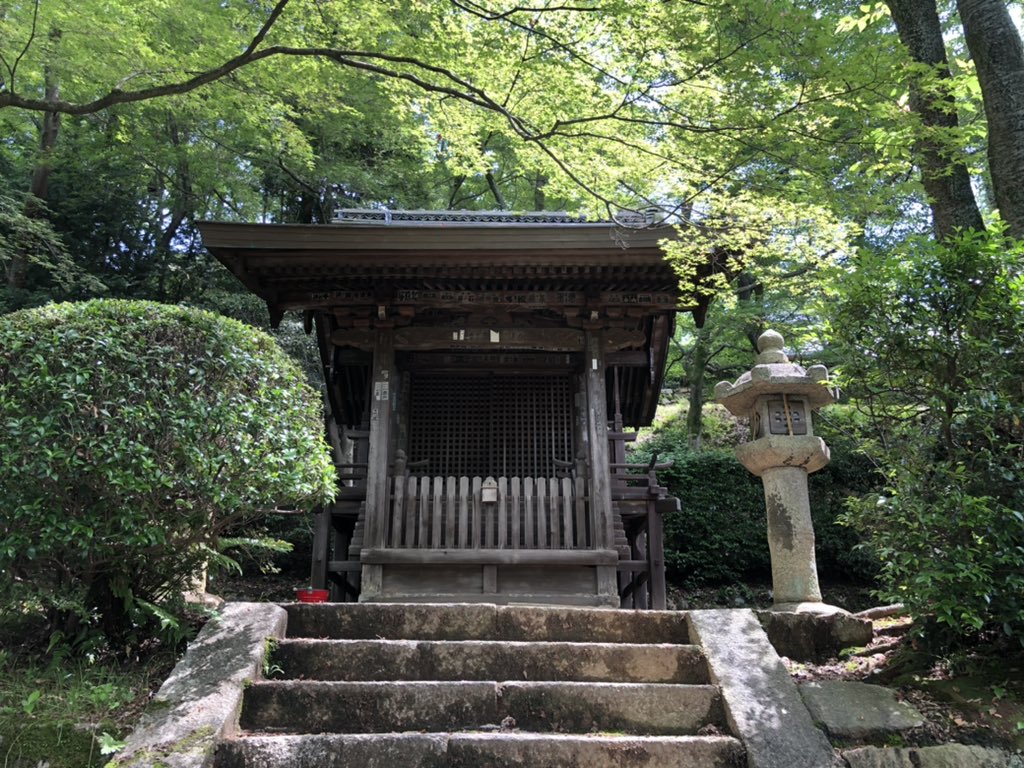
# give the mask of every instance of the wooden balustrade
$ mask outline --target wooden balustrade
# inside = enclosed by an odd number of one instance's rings
[[[583,478],[501,477],[497,479],[497,502],[483,502],[481,493],[486,479],[479,477],[436,477],[399,474],[389,479],[390,513],[387,526],[386,547],[393,549],[589,549],[594,548],[594,534],[586,483]]]

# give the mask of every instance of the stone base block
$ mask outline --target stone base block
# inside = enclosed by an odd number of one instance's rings
[[[779,654],[798,661],[819,661],[837,656],[843,648],[867,646],[873,637],[872,621],[858,618],[844,612],[826,613],[796,612],[771,610],[758,612],[758,617],[771,643]]]

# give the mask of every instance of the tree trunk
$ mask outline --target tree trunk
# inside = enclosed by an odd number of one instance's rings
[[[488,187],[495,199],[498,210],[506,210],[507,206],[504,197],[499,188],[493,173],[490,170],[486,172],[485,177]]]
[[[28,198],[24,210],[26,216],[32,218],[42,218],[46,215],[44,205],[48,195],[48,185],[51,169],[51,155],[57,141],[60,124],[60,114],[56,112],[45,112],[40,125],[40,152],[33,171]],[[29,254],[18,250],[13,254],[7,270],[7,283],[9,288],[20,290],[27,288]],[[46,67],[45,99],[55,103],[59,98],[59,86],[53,79],[51,70]]]
[[[704,385],[707,368],[710,357],[710,330],[706,325],[696,330],[695,342],[692,354],[689,379],[690,386],[689,405],[687,416],[687,432],[691,449],[695,451],[700,450],[702,442],[703,408],[704,400]]]
[[[162,191],[158,193],[158,211],[155,224],[160,234],[156,244],[156,260],[159,273],[157,277],[157,295],[160,301],[180,302],[185,298],[179,290],[178,295],[168,296],[167,281],[174,242],[182,225],[188,216],[192,214],[192,195],[191,175],[188,156],[177,120],[172,112],[168,117],[168,135],[171,143],[175,150],[176,160],[171,185],[163,184],[170,199],[170,204],[165,225],[161,226],[165,215]]]
[[[937,238],[942,239],[952,234],[958,229],[983,229],[984,225],[974,197],[969,175],[964,164],[946,159],[942,139],[933,138],[933,134],[959,127],[955,106],[951,96],[926,92],[918,82],[911,85],[910,106],[920,118],[925,129],[925,136],[917,142],[916,150],[924,187],[933,215],[933,229]],[[951,78],[935,0],[886,0],[900,37],[914,61],[933,67],[941,81]]]
[[[764,330],[764,284],[748,272],[741,272],[737,279],[737,296],[739,303],[748,307],[745,334],[754,354],[758,353],[757,341]]]
[[[1024,45],[1003,0],[957,0],[957,6],[965,34],[966,42],[975,66],[982,93],[988,128],[988,159],[995,202],[1012,236],[1024,240]]]

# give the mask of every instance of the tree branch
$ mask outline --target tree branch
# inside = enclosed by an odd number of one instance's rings
[[[484,5],[466,0],[462,2],[458,0],[452,0],[453,5],[479,18],[489,21],[496,21],[503,20],[517,13],[543,13],[560,11],[575,12],[598,12],[604,10],[599,6],[571,6],[567,5],[539,7],[517,6],[502,12],[491,12]]]
[[[13,91],[15,87],[16,72],[20,62],[31,46],[36,36],[38,23],[38,17],[41,0],[35,0],[32,21],[29,36],[25,44],[12,65],[8,66],[6,60],[0,54],[0,61],[3,61],[4,65],[7,69],[9,74],[9,90]]]
[[[93,114],[116,104],[137,102],[170,95],[179,95],[220,79],[240,68],[273,54],[267,49],[260,52],[256,50],[286,7],[290,0],[278,0],[271,13],[243,52],[217,67],[198,74],[188,80],[131,91],[124,91],[115,88],[103,96],[92,101],[78,104],[62,100],[52,101],[22,97],[14,92],[12,76],[11,87],[7,93],[0,93],[0,108],[15,107],[38,112],[57,112],[73,115]]]

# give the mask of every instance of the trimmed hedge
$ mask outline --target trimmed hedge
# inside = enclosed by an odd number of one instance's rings
[[[665,555],[668,581],[679,586],[716,585],[771,578],[764,496],[760,479],[750,474],[735,458],[731,448],[693,452],[679,442],[679,434],[671,429],[640,445],[631,460],[645,460],[656,450],[660,461],[671,459],[674,466],[659,472],[659,480],[681,503],[681,512],[665,516]],[[851,444],[837,435],[824,436],[832,446],[832,461],[823,469],[809,476],[811,508],[816,537],[816,557],[819,574],[826,579],[872,582],[877,572],[876,561],[860,547],[861,540],[853,530],[836,522],[845,511],[846,498],[866,492],[878,484],[870,463],[853,449]]]
[[[334,471],[324,438],[320,398],[305,382],[300,370],[269,336],[241,323],[199,310],[141,302],[99,300],[77,304],[57,304],[0,316],[0,569],[9,576],[0,585],[0,603],[5,609],[45,611],[52,628],[71,640],[101,631],[125,646],[145,640],[158,626],[174,630],[180,613],[180,594],[194,572],[218,553],[221,536],[258,521],[279,502],[310,508],[334,495]]]
[[[741,466],[730,451],[714,450],[694,453],[682,452],[671,455],[673,466],[659,473],[659,481],[680,499],[682,511],[665,516],[665,555],[669,583],[691,585],[718,584],[771,577],[763,494],[760,481]]]

